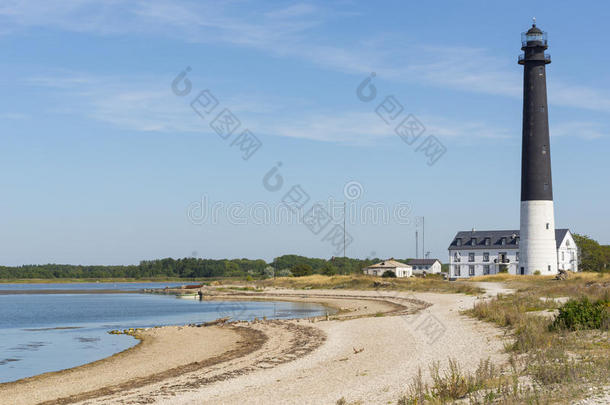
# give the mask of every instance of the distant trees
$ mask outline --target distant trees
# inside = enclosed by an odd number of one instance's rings
[[[278,271],[277,272],[277,277],[293,277],[293,273],[289,270],[291,269],[282,269]]]
[[[118,266],[91,266],[54,264],[36,265],[29,265],[14,267],[0,266],[0,279],[30,279],[34,278],[47,279],[118,278],[145,279],[156,278],[189,278],[236,277],[244,278],[250,275],[253,279],[260,278],[300,276],[314,274],[322,274],[330,276],[338,274],[361,274],[363,268],[371,265],[380,261],[379,259],[362,259],[335,257],[329,259],[313,258],[296,255],[285,255],[275,258],[270,264],[261,259],[254,260],[246,259],[208,259],[188,257],[179,259],[167,258],[152,260],[145,260],[136,265]]]
[[[221,260],[190,258],[178,259],[166,258],[157,260],[141,261],[138,265],[120,266],[91,266],[51,264],[39,265],[29,265],[14,267],[0,266],[0,279],[26,279],[39,278],[43,279],[96,278],[158,278],[165,277],[188,278],[223,277],[244,277],[249,274],[257,276],[262,275],[267,263],[263,260],[236,259],[228,260]]]
[[[311,266],[307,264],[300,263],[300,264],[295,265],[291,270],[293,274],[295,277],[299,277],[311,275],[314,273],[312,266]]]
[[[263,274],[264,278],[273,278],[275,275],[275,269],[271,266],[265,266]]]
[[[271,266],[277,269],[293,269],[298,265],[306,265],[310,267],[314,272],[318,272],[323,267],[326,262],[326,260],[318,258],[311,258],[303,256],[295,255],[284,255],[274,259]]]
[[[326,262],[322,268],[320,273],[324,275],[329,276],[336,275],[338,272],[338,270],[336,266],[330,262]]]
[[[579,271],[587,271],[604,272],[610,270],[610,245],[601,245],[596,241],[586,235],[572,234],[579,250]]]

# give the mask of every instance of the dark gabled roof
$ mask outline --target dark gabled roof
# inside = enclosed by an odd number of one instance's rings
[[[561,243],[566,236],[569,231],[569,229],[556,229],[555,232],[555,237],[557,249],[561,244]]]
[[[493,230],[489,231],[462,231],[457,233],[449,246],[449,250],[470,250],[490,248],[515,249],[519,247],[518,241],[520,233],[519,230]],[[555,232],[556,246],[559,247],[559,246],[569,231],[568,229],[556,229]],[[485,245],[485,239],[489,237],[490,245]],[[461,246],[457,246],[457,239],[461,238]],[[502,245],[502,238],[505,238],[505,245]],[[476,238],[476,244],[473,244],[473,238]]]
[[[518,245],[517,241],[519,234],[519,230],[501,230],[493,231],[464,231],[458,232],[452,241],[449,247],[449,250],[462,250],[488,248],[496,248],[517,249],[519,245]],[[457,240],[461,238],[461,246],[457,246]],[[485,245],[486,238],[489,238],[489,245]],[[502,246],[502,239],[505,238],[505,244]],[[475,243],[472,238],[477,238]]]
[[[409,259],[406,261],[408,265],[432,265],[436,262],[438,261],[440,264],[440,260],[436,259]]]

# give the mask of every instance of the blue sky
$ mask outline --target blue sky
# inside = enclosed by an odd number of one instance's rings
[[[556,224],[608,243],[610,239],[607,211],[610,96],[609,55],[606,50],[608,4],[600,1],[576,5],[569,2],[395,2],[107,1],[4,1],[0,3],[0,86],[0,183],[3,192],[0,201],[0,263],[10,265],[37,263],[126,264],[159,257],[243,257],[268,259],[288,253],[330,258],[337,251],[325,234],[343,218],[333,209],[331,225],[314,235],[305,225],[274,218],[262,222],[256,213],[280,211],[282,197],[296,184],[311,197],[304,209],[319,201],[350,202],[348,256],[414,257],[416,218],[426,217],[425,249],[445,261],[448,243],[457,230],[518,228],[519,214],[522,69],[515,61],[520,51],[520,32],[528,29],[533,15],[548,34],[553,63],[547,69]],[[404,108],[402,116],[413,113],[426,129],[418,142],[408,146],[374,111],[391,94]],[[226,141],[209,127],[213,116],[201,118],[190,107],[191,101],[206,88],[219,100],[218,111],[227,107],[242,124]],[[246,127],[263,145],[246,161],[234,141]],[[417,145],[432,134],[447,151],[432,166]],[[356,96],[356,87],[373,72],[377,98],[365,103]],[[262,179],[279,161],[284,187],[276,192],[264,188]],[[172,93],[172,80],[187,67],[192,89],[185,97]],[[390,220],[364,219],[365,207],[379,207]],[[217,204],[220,213],[213,219],[195,211]],[[346,184],[355,187],[357,196],[345,197]]]

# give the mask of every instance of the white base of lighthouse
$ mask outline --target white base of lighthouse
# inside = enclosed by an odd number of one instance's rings
[[[543,275],[555,274],[558,272],[557,265],[557,250],[555,236],[554,211],[553,201],[541,200],[535,201],[521,201],[520,224],[520,236],[519,261],[517,270],[517,274],[523,274],[530,275],[538,271]]]

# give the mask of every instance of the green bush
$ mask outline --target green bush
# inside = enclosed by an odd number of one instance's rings
[[[321,270],[321,274],[328,276],[332,276],[337,274],[339,272],[338,271],[337,267],[330,263],[326,263],[322,268]]]
[[[266,266],[263,272],[264,279],[265,278],[273,278],[275,275],[275,270],[274,268],[270,266]]]
[[[537,276],[540,276],[541,274],[540,270],[535,270],[533,274]]]
[[[277,272],[277,277],[293,277],[293,274],[290,269],[282,269]]]
[[[555,319],[551,326],[552,329],[567,329],[571,330],[588,329],[602,329],[602,325],[607,328],[610,315],[608,308],[610,302],[606,299],[602,299],[595,301],[590,301],[586,296],[577,301],[572,299],[564,304],[559,310],[559,314]]]
[[[392,270],[387,270],[382,274],[382,278],[396,278],[396,276],[395,272],[391,271]]]
[[[295,277],[299,277],[311,275],[313,274],[313,269],[310,265],[306,264],[298,264],[292,268],[292,272]]]

